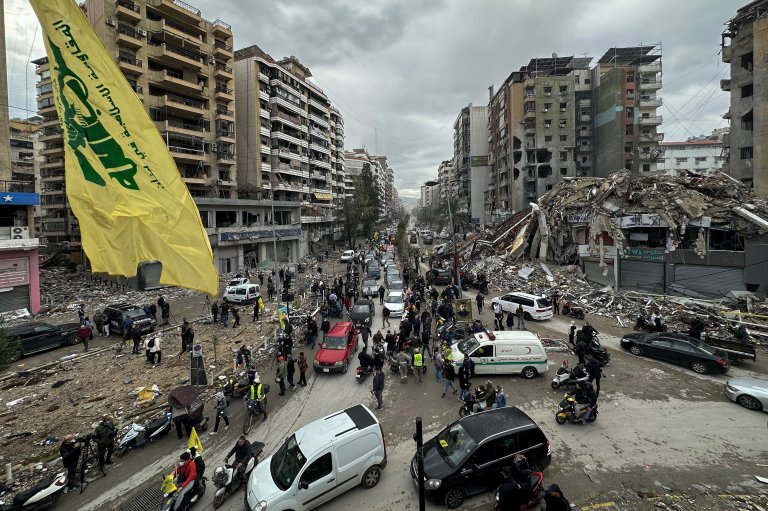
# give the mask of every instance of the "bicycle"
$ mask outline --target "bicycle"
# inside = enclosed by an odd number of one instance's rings
[[[243,434],[247,435],[250,431],[252,427],[253,419],[261,415],[266,415],[264,411],[267,405],[267,397],[265,396],[261,402],[261,404],[257,406],[258,400],[246,400],[246,406],[247,406],[244,418],[243,430]]]

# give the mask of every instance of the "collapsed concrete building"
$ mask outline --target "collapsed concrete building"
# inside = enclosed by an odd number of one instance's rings
[[[741,291],[765,294],[768,290],[768,202],[754,196],[749,189],[722,173],[706,177],[693,175],[683,177],[631,175],[628,171],[620,171],[607,178],[582,177],[565,179],[528,208],[518,213],[493,230],[487,230],[458,247],[464,257],[474,260],[482,256],[496,255],[500,261],[508,265],[519,259],[550,261],[560,265],[578,265],[587,280],[618,289],[658,294],[682,295],[702,299],[712,299]]]

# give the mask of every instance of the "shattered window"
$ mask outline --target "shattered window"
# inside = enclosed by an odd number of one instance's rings
[[[644,228],[634,228],[629,230],[628,239],[628,247],[651,248],[665,248],[666,244],[666,240],[667,228],[661,228],[648,227]]]
[[[709,234],[709,248],[713,250],[740,251],[744,251],[744,238],[736,233],[732,231],[714,229],[710,229]]]

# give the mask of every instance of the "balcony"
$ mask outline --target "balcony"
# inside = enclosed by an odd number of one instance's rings
[[[133,23],[137,23],[142,20],[142,16],[140,6],[129,0],[116,0],[115,5],[116,7],[115,14],[117,18],[128,21]]]
[[[535,121],[536,114],[535,110],[526,110],[524,113],[524,119],[530,120],[534,120]]]
[[[214,76],[218,78],[233,79],[233,69],[230,67],[223,64],[217,63],[215,66]]]
[[[588,161],[579,161],[578,163],[578,167],[587,169],[592,167],[592,161],[590,160],[586,160]]]
[[[580,99],[578,103],[579,108],[590,108],[591,106],[591,100],[589,99]]]
[[[330,150],[327,146],[323,146],[315,143],[310,143],[309,147],[310,149],[330,155]]]
[[[215,118],[218,120],[227,120],[234,121],[235,117],[234,116],[234,111],[221,107],[217,107],[215,113]]]
[[[197,94],[199,95],[203,93],[203,85],[184,79],[182,75],[178,75],[165,70],[161,71],[150,71],[150,78],[159,85],[160,85],[173,91],[188,94]]]
[[[642,125],[652,125],[657,126],[661,124],[662,124],[662,116],[650,116],[646,117],[640,117],[639,120],[639,124]]]
[[[166,132],[177,133],[196,137],[200,137],[202,132],[203,133],[207,132],[203,125],[193,122],[189,122],[179,119],[171,119],[163,121],[155,121],[155,125],[160,133]]]
[[[729,45],[727,46],[723,46],[722,49],[722,62],[726,63],[730,63],[731,62],[732,54],[732,47],[733,46]]]
[[[324,113],[329,111],[329,106],[314,99],[310,98],[308,102],[312,106],[324,112]]]
[[[132,27],[119,24],[117,30],[116,40],[119,46],[127,47],[135,50],[143,46],[145,42],[140,39],[143,37],[140,32]]]
[[[142,61],[135,58],[135,57],[124,55],[118,55],[118,64],[121,70],[125,73],[131,75],[140,75],[144,73],[143,65]]]
[[[592,145],[590,144],[581,144],[577,146],[579,152],[583,153],[587,153],[592,151]]]
[[[160,11],[171,16],[192,24],[197,25],[202,21],[201,11],[193,6],[186,3],[180,0],[150,0],[150,4],[157,8]]]
[[[216,163],[219,165],[235,165],[235,154],[228,152],[224,151],[216,154]]]
[[[724,79],[720,80],[720,86],[721,90],[727,92],[731,90],[731,80],[730,78],[728,79]]]
[[[183,41],[183,45],[194,44],[199,50],[203,41],[200,27],[196,25],[192,26],[187,25],[165,18],[157,22],[150,21],[150,27],[163,31],[167,35],[169,35]],[[153,27],[153,24],[157,24],[157,27]]]
[[[307,117],[318,125],[326,129],[330,129],[330,125],[326,119],[317,115],[309,113],[311,114]]]
[[[286,163],[280,162],[279,164],[272,166],[272,168],[282,174],[290,175],[302,178],[309,178],[309,171],[304,171],[299,167],[295,165],[291,165]]]
[[[218,35],[224,37],[232,37],[232,32],[231,25],[217,18],[212,24],[212,28],[215,35]]]
[[[316,158],[309,158],[309,161],[310,165],[314,165],[318,167],[324,168],[330,170],[331,168],[330,163]]]
[[[306,142],[295,136],[289,134],[278,129],[273,129],[271,132],[271,137],[274,139],[280,139],[285,141],[296,145],[300,147],[305,146]]]
[[[657,108],[662,106],[662,100],[659,98],[643,98],[641,97],[639,101],[639,106],[642,108]]]
[[[259,131],[260,135],[262,135],[266,137],[271,137],[271,132],[269,128],[263,124],[262,124]]]
[[[305,110],[301,106],[286,100],[281,97],[277,96],[273,96],[268,98],[271,105],[279,105],[284,108],[298,114],[306,114]]]
[[[269,101],[270,97],[266,90],[262,89],[260,89],[258,95],[260,100]]]
[[[280,79],[276,78],[272,78],[270,81],[270,85],[284,90],[296,96],[306,100],[306,95],[296,88]]]
[[[591,137],[592,135],[592,130],[590,129],[580,129],[576,134],[576,136],[580,138],[584,138]]]
[[[650,162],[654,161],[658,158],[658,154],[654,152],[648,151],[640,151],[638,155],[638,159],[642,161],[650,161]]]
[[[59,145],[48,145],[43,149],[39,152],[43,156],[48,156],[63,153],[64,151],[64,145],[63,144]]]
[[[647,134],[641,133],[639,140],[641,143],[646,142],[659,142],[663,141],[664,137],[664,133],[649,133]]]
[[[178,162],[193,163],[199,163],[207,160],[207,155],[203,150],[177,146],[169,145],[168,149],[172,157]]]
[[[591,115],[589,114],[581,114],[579,117],[579,121],[583,123],[587,123],[591,121]]]
[[[215,86],[214,92],[214,96],[216,100],[234,101],[234,90],[224,85],[219,84]]]
[[[652,73],[654,74],[662,72],[662,67],[660,62],[654,62],[656,63],[644,64],[638,66],[638,73]]]
[[[662,88],[662,84],[661,80],[644,80],[639,83],[639,88],[642,90],[658,90]]]
[[[273,107],[271,113],[272,120],[278,119],[282,122],[290,126],[300,129],[303,127],[306,127],[302,122],[301,116],[293,116],[289,114],[282,112],[277,109]]]
[[[202,71],[204,55],[164,41],[163,43],[155,44],[150,43],[147,48],[149,56],[161,62],[177,67],[182,63],[199,71]]]
[[[163,107],[171,111],[189,114],[190,113],[202,115],[208,113],[207,106],[205,102],[171,94],[167,94],[162,96],[151,96],[150,101],[150,106]]]
[[[213,46],[213,54],[215,58],[227,60],[233,57],[232,46],[228,45],[225,43],[218,41],[216,41]]]

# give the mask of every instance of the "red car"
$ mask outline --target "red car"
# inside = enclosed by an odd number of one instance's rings
[[[315,356],[313,366],[316,373],[325,372],[325,373],[334,372],[346,373],[354,354],[358,348],[358,331],[352,322],[338,322],[330,330],[322,343],[319,343],[319,348]]]

